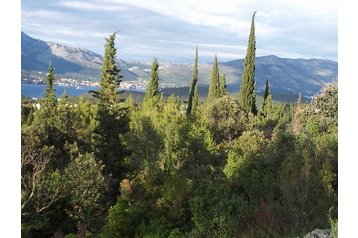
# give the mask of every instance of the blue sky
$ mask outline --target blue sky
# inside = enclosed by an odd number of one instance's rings
[[[103,55],[104,38],[111,33],[120,30],[116,43],[119,58],[127,60],[150,62],[154,57],[158,57],[160,61],[185,63],[193,63],[195,45],[199,45],[199,62],[212,62],[215,54],[218,54],[219,61],[224,61],[243,58],[245,55],[252,13],[257,10],[255,21],[257,56],[270,55],[292,58],[323,58],[337,61],[338,56],[338,19],[337,2],[333,0],[273,0],[269,1],[231,0],[135,0],[128,1],[120,0],[88,0],[84,1],[60,0],[36,0],[26,1],[22,0],[21,13],[21,30],[35,38],[62,43],[75,47],[86,48]]]

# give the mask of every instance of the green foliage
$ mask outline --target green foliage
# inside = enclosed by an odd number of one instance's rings
[[[224,74],[220,76],[219,83],[219,93],[220,97],[226,95],[227,95],[227,88],[225,74]]]
[[[317,95],[314,99],[312,105],[312,110],[316,113],[328,118],[332,118],[333,122],[337,123],[338,117],[338,85],[337,83],[333,83],[322,89],[322,92]]]
[[[95,236],[108,237],[283,237],[302,234],[317,227],[332,227],[332,233],[337,229],[337,211],[332,212],[327,216],[330,207],[337,207],[338,195],[338,137],[337,113],[333,113],[336,107],[336,88],[325,89],[310,105],[280,106],[273,104],[271,108],[266,104],[258,116],[245,112],[236,99],[226,95],[204,104],[197,105],[196,112],[187,117],[184,104],[178,97],[170,96],[165,102],[161,97],[138,104],[129,97],[124,104],[117,101],[108,111],[99,100],[95,106],[83,98],[75,103],[70,102],[65,95],[56,103],[55,115],[51,120],[52,124],[45,121],[43,108],[33,110],[33,120],[28,120],[29,111],[22,121],[22,236],[27,237],[45,237],[67,234],[77,237]],[[132,153],[128,157],[121,153],[112,154],[121,159],[119,163],[121,175],[116,178],[105,172],[106,165],[91,153],[91,137],[101,123],[99,114],[107,110],[111,122],[102,120],[104,131],[114,130],[120,117],[114,117],[120,110],[115,108],[120,103],[120,108],[129,107],[124,114],[130,129],[126,134],[118,133],[112,137],[108,155],[121,147],[130,149]]]
[[[102,233],[102,237],[133,237],[136,232],[135,229],[140,223],[141,207],[139,203],[137,207],[136,204],[132,204],[130,200],[125,198],[120,197],[115,206],[111,207],[109,211],[108,220],[107,224],[106,224]]]
[[[68,234],[63,237],[65,238],[77,238],[77,236],[75,234],[71,233],[72,234]]]
[[[241,106],[246,112],[250,112],[256,115],[257,113],[256,103],[255,82],[255,53],[256,49],[255,44],[255,27],[254,23],[255,11],[252,17],[251,28],[249,37],[247,50],[243,67],[241,84],[240,88],[239,97],[239,102]]]
[[[198,107],[199,107],[199,96],[198,89],[198,85],[196,84],[194,91],[192,107],[192,112],[196,112]]]
[[[77,136],[76,134],[75,123],[76,122],[75,117],[75,113],[73,109],[74,105],[69,103],[67,94],[65,92],[60,99],[57,109],[57,116],[58,118],[56,128],[60,131],[61,131],[64,137],[63,140],[73,143]]]
[[[132,153],[127,163],[129,168],[136,170],[141,169],[147,164],[151,166],[155,166],[158,162],[159,155],[162,150],[164,146],[164,142],[159,129],[159,122],[161,119],[161,111],[163,107],[161,103],[156,105],[155,107],[151,101],[146,101],[148,102],[143,102],[143,104],[137,107],[134,106],[131,111],[129,116],[130,122],[130,126],[131,130],[125,136],[125,142],[128,146]]]
[[[64,149],[64,145],[67,143],[73,143],[77,136],[74,127],[74,116],[72,107],[65,96],[61,98],[60,102],[59,104],[56,98],[53,83],[55,77],[54,72],[55,74],[54,68],[50,64],[46,82],[47,84],[45,92],[45,97],[39,101],[39,104],[32,104],[33,107],[39,106],[39,109],[33,109],[33,114],[28,119],[26,125],[22,127],[22,144],[29,146],[38,153],[46,151],[50,146],[53,159],[49,162],[52,168],[57,169],[62,169],[67,163],[69,159],[69,154]]]
[[[158,70],[159,66],[157,59],[158,58],[154,58],[151,69],[150,78],[147,90],[146,89],[145,101],[154,100],[154,101],[158,100],[160,96],[159,85],[159,74]]]
[[[52,157],[50,153],[44,151],[40,152],[29,146],[23,145],[21,149],[21,206],[22,232],[25,237],[40,236],[48,236],[56,227],[60,227],[63,218],[63,214],[55,209],[62,209],[61,202],[63,197],[62,190],[62,183],[63,181],[60,172],[52,169],[50,164]]]
[[[191,233],[191,237],[238,237],[242,228],[245,227],[245,221],[248,217],[248,205],[240,194],[230,191],[228,184],[221,180],[209,182],[202,183],[195,191],[194,197],[190,200],[190,208],[193,215],[192,219],[195,225],[195,226]]]
[[[224,96],[208,104],[204,110],[205,119],[208,125],[210,130],[214,137],[215,141],[220,143],[225,140],[232,140],[240,135],[245,129],[248,119],[247,115],[239,105],[236,99],[231,96]]]
[[[107,185],[105,178],[102,174],[104,165],[100,162],[96,162],[96,161],[91,154],[80,155],[77,158],[73,159],[69,165],[66,168],[64,172],[64,191],[68,197],[70,206],[66,211],[69,216],[77,225],[78,233],[85,233],[89,230],[93,231],[100,223],[99,219],[98,219],[103,211],[100,204],[102,198]]]
[[[210,82],[208,95],[207,100],[209,102],[214,100],[215,99],[220,97],[220,89],[221,91],[220,84],[220,78],[218,62],[217,56],[215,55],[213,67],[211,73],[211,77]]]
[[[266,82],[264,95],[264,99],[261,111],[261,115],[264,117],[267,117],[272,109],[273,105],[272,98],[269,87],[269,81],[267,78]]]
[[[321,93],[316,96],[310,106],[306,109],[305,114],[306,118],[302,118],[302,122],[306,122],[307,126],[306,125],[305,131],[312,134],[313,136],[317,136],[326,133],[333,133],[337,132],[338,126],[338,84],[332,84],[324,88]]]
[[[295,143],[295,147],[282,164],[280,175],[280,183],[279,185],[282,196],[281,207],[282,205],[281,218],[288,224],[293,224],[290,226],[285,225],[284,229],[293,234],[297,234],[305,232],[303,227],[310,231],[316,227],[325,227],[329,224],[326,215],[330,206],[336,204],[336,198],[334,193],[329,192],[329,184],[327,184],[327,178],[321,177],[327,173],[325,163],[316,153],[316,143],[310,139],[303,137],[299,137]],[[332,172],[335,170],[329,170]]]
[[[74,115],[74,129],[76,132],[76,139],[79,146],[80,146],[81,152],[85,153],[86,152],[91,151],[91,143],[92,133],[96,126],[97,105],[93,105],[87,100],[80,96],[78,103],[72,104],[70,106],[73,111]]]
[[[256,124],[258,128],[259,128],[264,131],[265,137],[269,138],[270,136],[271,138],[274,128],[276,127],[280,120],[284,120],[283,115],[281,112],[281,106],[273,103],[272,98],[269,87],[269,81],[267,78],[266,83],[265,91],[264,95],[264,99],[261,110],[259,111]]]
[[[44,109],[45,114],[49,117],[54,117],[55,112],[56,108],[57,100],[55,92],[54,84],[55,78],[55,70],[52,65],[53,64],[50,64],[46,78],[46,88],[43,101],[42,100],[42,105],[41,105]]]
[[[52,65],[50,63],[46,79],[46,87],[44,97],[40,102],[40,109],[36,111],[34,115],[34,119],[32,124],[36,131],[40,132],[37,138],[42,145],[52,145],[56,143],[59,135],[59,132],[56,127],[56,124],[58,124],[57,109],[57,99],[55,93],[54,85],[55,75],[55,71]]]
[[[160,155],[159,163],[161,168],[165,171],[170,173],[171,172],[179,169],[183,166],[188,162],[189,156],[188,146],[189,140],[188,136],[189,128],[186,118],[181,111],[181,101],[173,96],[168,98],[167,102],[164,106],[162,114],[161,129],[164,140],[164,149]]]
[[[99,92],[94,92],[94,96],[99,98],[97,114],[97,124],[93,132],[93,148],[95,157],[98,161],[102,160],[105,166],[104,171],[105,174],[112,174],[115,179],[120,179],[124,171],[122,163],[125,156],[129,155],[129,151],[127,149],[121,142],[120,136],[128,131],[129,127],[127,113],[127,108],[120,102],[122,101],[119,97],[120,92],[117,90],[121,81],[119,73],[121,71],[117,68],[116,61],[115,34],[114,32],[106,41],[105,48],[105,53],[102,68],[102,73]]]
[[[267,143],[262,132],[255,130],[257,131],[251,131],[245,132],[238,138],[232,142],[231,149],[228,154],[227,164],[225,165],[224,172],[227,177],[232,178],[238,176],[238,174],[242,168],[248,161],[250,157],[254,157],[258,155],[263,152]]]
[[[32,123],[34,115],[33,116],[34,110],[35,110],[33,105],[31,103],[21,104],[21,124],[23,125],[25,124],[30,125]]]
[[[334,238],[338,238],[338,219],[332,218],[331,212],[333,208],[332,206],[329,210],[329,212],[328,216],[330,225],[331,235]]]
[[[197,87],[198,77],[198,47],[196,47],[195,64],[194,62],[193,76],[192,83],[190,88],[189,95],[188,104],[186,114],[189,115],[192,113],[193,109],[197,109],[196,108],[198,104],[198,91]]]
[[[50,64],[45,95],[37,109],[36,101],[23,100],[21,107],[21,143],[21,232],[24,237],[66,237],[283,237],[300,236],[310,230],[331,226],[332,235],[336,237],[338,228],[337,212],[338,194],[338,88],[336,84],[330,85],[314,98],[311,104],[279,105],[273,103],[267,79],[263,105],[255,117],[254,68],[255,47],[254,24],[254,13],[239,100],[226,95],[225,75],[220,76],[216,56],[214,64],[208,102],[198,104],[197,83],[197,67],[198,55],[196,51],[192,85],[189,94],[190,107],[177,97],[171,96],[164,100],[158,86],[158,60],[153,61],[150,84],[144,102],[138,103],[130,96],[123,102],[117,89],[120,83],[120,71],[115,63],[116,51],[114,45],[115,33],[107,39],[103,64],[100,90],[92,93],[97,99],[91,102],[83,97],[72,103],[65,94],[58,101],[55,96],[53,85],[55,79],[54,70]]]

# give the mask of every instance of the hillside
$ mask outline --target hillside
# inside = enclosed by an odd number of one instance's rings
[[[289,95],[301,93],[307,98],[318,92],[325,84],[336,80],[338,73],[338,65],[335,61],[320,59],[297,59],[281,58],[273,55],[256,57],[256,89],[259,93],[263,91],[266,78],[270,78],[271,89],[273,93],[285,94]],[[38,71],[46,72],[48,67],[48,62],[52,62],[56,69],[56,73],[61,77],[72,78],[76,80],[81,80],[98,81],[100,76],[100,69],[102,61],[102,56],[86,49],[76,48],[52,42],[47,42],[32,38],[22,32],[21,35],[21,56],[22,78],[30,78],[33,76],[42,78],[46,74],[37,75]],[[189,85],[192,77],[192,72],[193,64],[188,64],[168,63],[159,61],[160,65],[159,72],[163,88],[169,85],[177,87],[184,87]],[[119,59],[118,61],[124,81],[146,81],[149,77],[151,64],[146,63],[126,61]],[[239,59],[220,63],[220,72],[226,74],[228,86],[230,90],[235,91],[239,89],[243,59]],[[209,81],[211,70],[211,64],[203,63],[199,65],[199,84],[203,86],[207,86]],[[199,51],[199,62],[200,60],[200,49]]]

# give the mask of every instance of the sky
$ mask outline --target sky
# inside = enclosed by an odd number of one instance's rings
[[[190,63],[194,62],[195,46],[199,46],[199,62],[212,62],[216,53],[220,61],[226,61],[245,57],[252,13],[257,10],[255,18],[257,56],[272,55],[289,58],[318,58],[338,60],[338,19],[337,0],[272,0],[268,1],[238,0],[133,0],[88,0],[84,1],[74,0],[21,0],[21,30],[32,37],[43,40],[61,43],[75,47],[85,48],[100,54],[104,52],[104,38],[114,32],[118,31],[116,43],[118,57],[125,60],[149,62],[155,57],[165,62]]]

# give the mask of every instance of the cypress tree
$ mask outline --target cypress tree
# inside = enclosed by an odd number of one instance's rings
[[[251,28],[248,42],[248,46],[246,55],[242,72],[242,80],[240,88],[239,97],[239,102],[241,106],[245,111],[253,113],[255,116],[257,113],[256,103],[255,86],[255,49],[256,51],[255,44],[255,30],[254,19],[256,11],[255,11],[252,17]]]
[[[40,109],[35,114],[35,122],[38,124],[34,127],[40,127],[44,126],[47,136],[51,142],[51,144],[56,136],[52,136],[55,132],[55,128],[57,116],[57,100],[55,92],[54,84],[55,78],[55,70],[51,63],[49,65],[48,72],[46,76],[46,87],[43,99],[40,100]]]
[[[146,91],[145,100],[146,101],[153,99],[159,99],[160,95],[159,86],[159,75],[158,71],[159,65],[156,58],[155,57],[152,63],[151,71],[150,75],[150,79],[148,87]]]
[[[221,96],[220,95],[219,91],[220,89],[220,79],[218,63],[217,56],[215,55],[214,63],[213,66],[211,74],[210,87],[209,85],[208,99],[206,100],[210,101]]]
[[[49,66],[45,81],[46,81],[46,87],[44,93],[44,97],[40,101],[40,108],[34,112],[34,118],[33,122],[31,126],[32,128],[30,133],[32,138],[31,137],[31,141],[37,148],[41,148],[44,146],[54,146],[56,151],[52,155],[57,158],[50,162],[54,162],[53,166],[57,166],[61,167],[62,163],[60,160],[64,161],[64,156],[57,156],[60,154],[59,150],[63,149],[62,137],[61,133],[57,127],[59,119],[58,116],[58,104],[54,86],[55,78],[55,69],[50,62]]]
[[[264,99],[263,107],[265,104],[265,102],[270,94],[269,85],[269,79],[267,78],[265,86]]]
[[[99,91],[91,91],[94,97],[98,98],[97,124],[94,130],[92,139],[95,158],[104,162],[104,174],[111,174],[115,184],[121,178],[124,168],[122,162],[125,156],[129,155],[129,152],[120,139],[120,135],[126,133],[129,129],[129,121],[126,113],[127,109],[122,105],[123,100],[120,97],[120,92],[118,90],[121,80],[120,69],[118,69],[115,61],[116,57],[115,38],[117,33],[113,33],[106,41],[105,47],[105,51],[102,68],[102,72]]]
[[[65,89],[63,93],[61,96],[60,100],[58,104],[57,115],[58,119],[57,123],[57,127],[61,132],[64,138],[62,139],[65,141],[72,143],[76,140],[75,119],[76,116],[71,104],[69,103],[68,98],[67,92]]]
[[[55,78],[55,70],[51,63],[49,65],[48,72],[46,78],[46,87],[43,100],[42,99],[41,108],[42,108],[45,115],[49,118],[55,117],[56,115],[57,100],[55,92],[54,84]]]
[[[192,110],[192,112],[195,112],[198,107],[199,103],[199,96],[198,89],[198,85],[195,86],[195,87],[193,99]]]
[[[269,87],[269,79],[267,78],[266,82],[264,95],[264,99],[261,111],[261,114],[265,117],[266,117],[269,111],[272,107],[272,98]]]
[[[220,97],[226,95],[227,95],[227,91],[226,80],[225,75],[224,73],[221,77],[220,75],[219,86],[219,93]]]
[[[197,86],[198,76],[198,45],[196,48],[196,52],[194,66],[192,83],[190,88],[189,95],[188,105],[187,109],[186,114],[189,115],[192,113],[193,109],[197,107],[198,103],[198,90]]]

